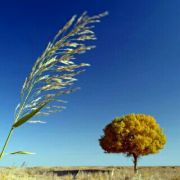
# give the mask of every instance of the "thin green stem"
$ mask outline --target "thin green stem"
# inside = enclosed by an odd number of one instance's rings
[[[2,159],[3,155],[9,141],[11,136],[14,129],[13,127],[12,127],[9,132],[8,136],[6,140],[2,150],[0,154],[0,161]]]
[[[12,134],[12,133],[14,129],[12,124],[12,126],[10,130],[4,145],[0,154],[0,161],[2,159],[4,152],[7,146]],[[23,109],[27,99],[29,96],[29,95],[31,92],[33,86],[31,85],[30,89],[29,90],[25,100],[22,106],[21,107],[21,108],[18,114],[15,119],[15,122],[19,117],[19,116]]]
[[[23,109],[30,94],[33,88],[34,84],[32,83],[27,94],[25,99],[22,105],[21,106],[19,111],[14,121],[16,122],[18,119]]]
[[[11,137],[12,133],[14,129],[13,124],[10,130],[4,145],[0,154],[0,161],[2,159],[4,152],[6,148]],[[19,117],[19,116],[22,111],[29,96],[32,90],[33,86],[32,84],[25,99],[24,103],[23,103],[19,112],[15,119],[15,122]]]

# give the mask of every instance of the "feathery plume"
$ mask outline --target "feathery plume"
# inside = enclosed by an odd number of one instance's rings
[[[65,25],[62,29],[60,29],[52,41],[53,42],[49,42],[45,50],[42,54],[36,61],[29,76],[26,78],[21,91],[21,100],[15,111],[15,122],[17,122],[24,117],[29,117],[44,115],[48,115],[55,112],[59,112],[66,107],[59,105],[51,105],[46,108],[44,106],[50,103],[64,103],[58,98],[63,94],[68,94],[76,90],[73,86],[74,82],[77,81],[76,75],[81,74],[79,73],[84,72],[84,68],[91,65],[84,63],[77,64],[74,60],[76,59],[76,55],[84,53],[94,48],[94,45],[86,45],[86,41],[90,41],[96,39],[95,33],[93,32],[94,24],[100,22],[100,18],[104,17],[107,13],[107,12],[97,15],[89,17],[86,11],[78,18],[74,15]],[[41,112],[44,108],[46,112]],[[31,114],[30,116],[26,115]],[[25,122],[25,120],[22,121]]]

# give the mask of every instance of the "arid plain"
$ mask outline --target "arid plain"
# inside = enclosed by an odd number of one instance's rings
[[[144,167],[139,167],[138,169],[138,173],[134,176],[133,167],[96,167],[90,166],[92,167],[23,167],[19,168],[15,167],[1,167],[0,170],[0,179],[3,180],[37,180],[89,180],[142,180],[180,180],[180,166],[174,166]]]

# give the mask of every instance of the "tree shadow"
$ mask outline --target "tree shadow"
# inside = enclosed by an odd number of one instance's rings
[[[94,169],[87,169],[83,170],[82,168],[82,170],[78,169],[73,169],[75,170],[55,170],[51,171],[52,173],[57,175],[58,176],[62,176],[71,175],[75,177],[78,173],[87,173],[85,174],[90,173],[103,173],[110,172],[110,170],[106,170]]]

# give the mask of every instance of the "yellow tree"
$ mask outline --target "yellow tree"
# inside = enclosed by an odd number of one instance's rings
[[[131,114],[124,116],[115,118],[111,123],[106,126],[104,130],[104,134],[99,140],[100,145],[105,152],[108,153],[123,153],[127,155],[128,156],[132,156],[134,160],[134,171],[136,174],[137,170],[137,162],[139,157],[142,156],[150,154],[158,153],[164,146],[166,142],[166,138],[162,130],[159,125],[156,121],[155,118],[149,115],[141,114]]]

